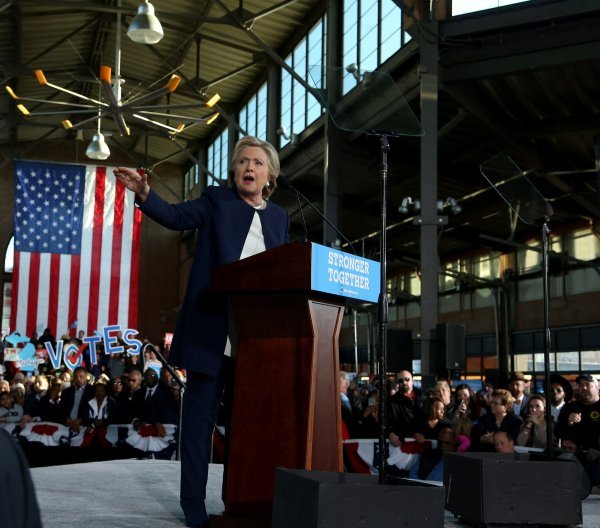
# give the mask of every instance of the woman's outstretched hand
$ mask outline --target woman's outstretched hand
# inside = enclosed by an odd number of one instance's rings
[[[150,190],[147,174],[143,170],[139,172],[135,170],[125,167],[116,167],[113,171],[116,178],[128,189],[135,193],[141,202],[145,201]]]

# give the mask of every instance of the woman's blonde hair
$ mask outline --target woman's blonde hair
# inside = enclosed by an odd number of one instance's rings
[[[278,154],[273,145],[266,141],[264,141],[252,136],[244,136],[236,143],[230,165],[230,170],[235,171],[236,164],[242,150],[248,147],[259,147],[263,149],[267,157],[268,172],[269,176],[268,183],[262,190],[262,195],[264,199],[268,199],[275,190],[277,186],[277,181],[280,171],[280,162]]]

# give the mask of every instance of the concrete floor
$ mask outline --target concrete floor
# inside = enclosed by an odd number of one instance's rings
[[[179,505],[179,462],[152,460],[119,460],[35,468],[31,470],[41,511],[44,528],[62,528],[73,526],[88,528],[178,528],[185,527]],[[232,519],[222,516],[224,508],[221,499],[222,466],[214,464],[210,466],[209,483],[207,493],[207,509],[211,517],[211,527],[268,528],[271,522]],[[583,503],[584,528],[600,528],[600,496],[590,496]],[[455,520],[451,513],[446,512],[444,527],[459,527],[468,526]]]

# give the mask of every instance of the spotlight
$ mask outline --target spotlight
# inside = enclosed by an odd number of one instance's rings
[[[147,0],[138,7],[138,12],[131,22],[127,32],[128,37],[135,42],[145,44],[156,44],[163,38],[164,33],[160,22],[154,13],[154,6]]]

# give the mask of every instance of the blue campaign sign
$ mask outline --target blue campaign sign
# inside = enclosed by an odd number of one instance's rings
[[[380,263],[332,248],[312,243],[311,262],[311,288],[314,290],[364,301],[377,302],[380,290]]]

